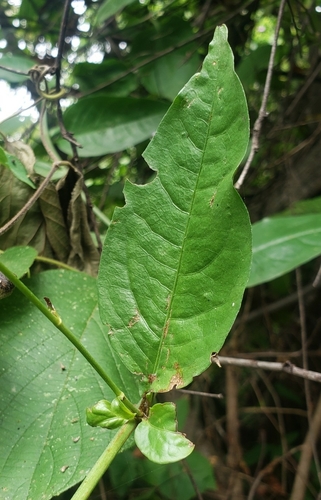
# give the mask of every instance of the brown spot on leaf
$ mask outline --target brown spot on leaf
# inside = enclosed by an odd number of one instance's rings
[[[149,374],[148,376],[148,380],[151,385],[156,379],[157,378],[155,374]]]
[[[134,317],[129,321],[128,327],[130,328],[136,324],[140,319],[140,316],[137,310],[136,313]]]
[[[211,198],[209,204],[212,209],[215,199],[216,195],[216,191]]]
[[[184,382],[182,376],[180,375],[182,374],[177,372],[177,373],[172,376],[169,384],[168,391],[173,389],[174,388],[178,388],[184,385]]]
[[[165,339],[168,333],[169,325],[170,321],[169,318],[166,322],[164,329],[164,339]]]

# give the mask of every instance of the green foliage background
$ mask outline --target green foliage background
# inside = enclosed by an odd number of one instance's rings
[[[144,185],[156,175],[147,165],[142,153],[176,95],[192,75],[199,70],[216,26],[226,22],[238,74],[245,89],[252,127],[260,106],[280,1],[213,2],[200,0],[136,1],[73,1],[67,28],[61,75],[63,84],[69,92],[62,102],[65,125],[83,147],[79,150],[79,171],[68,171],[62,166],[33,208],[11,229],[0,237],[0,251],[19,245],[29,245],[38,251],[31,272],[33,285],[41,296],[50,293],[66,317],[74,318],[73,306],[82,300],[89,309],[97,311],[94,279],[77,274],[54,270],[38,274],[53,267],[53,259],[96,277],[100,258],[98,237],[104,238],[115,208],[124,205],[123,189],[126,180]],[[302,330],[304,326],[308,337],[308,368],[319,372],[320,361],[319,336],[320,314],[318,289],[311,286],[319,267],[320,244],[321,178],[319,173],[320,143],[320,77],[319,56],[321,15],[314,1],[291,1],[285,6],[268,103],[268,115],[264,121],[259,150],[240,193],[248,208],[253,223],[254,249],[251,276],[239,319],[221,354],[271,360],[288,359],[302,366]],[[304,442],[308,427],[306,385],[286,375],[213,367],[193,382],[192,389],[211,393],[224,392],[224,401],[189,394],[178,407],[181,427],[209,458],[201,471],[191,457],[188,466],[205,498],[218,498],[248,494],[254,477],[276,458]],[[42,139],[36,121],[38,115],[15,117],[0,123],[3,138],[0,173],[0,227],[22,207],[51,168],[52,161],[43,146],[43,136],[60,158],[67,159],[72,151],[59,129],[56,104],[48,106]],[[19,2],[0,2],[0,64],[26,73],[34,65],[52,64],[56,56],[63,4],[47,0],[23,0]],[[187,470],[168,466],[150,471],[144,460],[127,451],[119,457],[103,481],[113,498],[177,498],[180,484],[190,481]],[[31,327],[21,321],[29,306],[23,300],[19,305],[13,296],[1,302],[1,348],[17,349],[17,372],[22,373],[23,356],[19,351],[19,332],[29,333],[37,362],[44,360],[44,370],[60,370],[60,356],[71,356],[67,345],[45,326],[45,340],[37,338]],[[294,500],[316,498],[320,488],[318,480],[318,460],[307,464],[308,471],[301,496],[296,482],[300,456],[298,451],[291,459],[262,477],[259,493],[265,499],[285,497]],[[38,99],[36,88],[27,75],[16,74],[0,68],[0,76],[14,92],[25,85],[33,98]],[[84,385],[84,399],[103,396],[99,382],[94,378],[90,385]],[[311,413],[318,408],[319,385],[311,384],[308,393]],[[108,341],[107,330],[88,310],[83,319],[91,317],[105,346]],[[83,178],[97,218],[96,229],[82,194]],[[305,294],[305,322],[299,314],[296,292],[299,284]],[[36,155],[16,144],[16,149],[9,151],[7,137],[29,144]],[[99,438],[88,445],[103,449],[104,435],[97,429],[86,430]],[[31,422],[42,418],[43,407],[34,399]],[[8,443],[13,445],[16,428],[14,419],[8,433]],[[2,398],[11,396],[9,389],[1,380]],[[76,481],[69,482],[72,471],[63,473],[66,487]],[[10,470],[19,465],[15,458],[7,463]],[[192,498],[194,489],[184,492],[184,498]],[[48,79],[49,88],[54,88],[54,79]],[[76,291],[68,293],[69,281]],[[72,493],[67,492],[60,498],[69,499]],[[292,271],[304,263],[300,273]],[[125,469],[129,473],[122,478],[120,471]],[[85,288],[90,299],[82,297]],[[86,455],[80,454],[86,468]],[[56,450],[60,457],[63,447]]]

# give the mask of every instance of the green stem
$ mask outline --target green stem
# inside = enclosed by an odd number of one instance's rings
[[[54,326],[62,332],[65,336],[76,348],[84,357],[107,384],[116,396],[120,396],[124,404],[134,413],[141,416],[142,412],[128,400],[120,389],[112,380],[79,340],[63,322],[57,313],[53,312],[32,293],[30,289],[19,280],[16,275],[9,270],[4,264],[0,262],[0,270],[27,298],[29,300],[44,314]]]
[[[57,266],[57,267],[72,271],[77,272],[82,272],[77,269],[70,266],[62,262],[47,257],[37,256],[35,259],[35,261],[43,262],[48,264]]]
[[[86,500],[89,496],[108,467],[137,425],[137,420],[131,420],[122,426],[101,456],[99,458],[76,492],[70,500]]]

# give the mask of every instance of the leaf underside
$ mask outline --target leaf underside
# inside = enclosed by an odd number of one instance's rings
[[[127,183],[125,189],[126,206],[116,210],[106,238],[99,273],[99,298],[101,319],[108,325],[111,342],[126,365],[139,379],[142,390],[167,391],[174,387],[183,387],[209,366],[211,353],[220,349],[238,312],[249,273],[251,253],[251,230],[246,208],[233,186],[233,175],[247,149],[249,129],[247,107],[243,89],[234,71],[233,56],[227,40],[227,27],[219,26],[216,31],[201,72],[193,77],[180,92],[162,121],[144,156],[150,167],[159,173],[153,181],[143,187]]]
[[[0,383],[1,387],[0,402],[0,441],[1,445],[0,462],[0,498],[4,500],[49,499],[74,485],[83,479],[113,437],[113,432],[87,426],[85,409],[104,397],[112,398],[113,394],[87,362],[62,335],[19,291],[15,290],[11,296],[0,301]],[[137,388],[132,376],[110,349],[106,328],[100,322],[95,279],[85,274],[66,271],[47,271],[26,282],[39,298],[48,296],[58,312],[91,353],[121,388],[130,394],[133,401],[137,402],[139,398]]]

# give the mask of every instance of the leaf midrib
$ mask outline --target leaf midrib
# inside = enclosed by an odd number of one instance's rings
[[[212,119],[213,114],[214,100],[212,100],[212,104],[211,109],[209,115],[209,119],[207,129],[207,133],[205,141],[200,162],[200,166],[195,184],[195,188],[193,193],[189,212],[185,230],[182,242],[181,250],[171,297],[170,302],[162,331],[162,337],[161,335],[159,346],[154,365],[153,369],[153,373],[156,374],[158,370],[160,360],[162,351],[164,344],[164,340],[167,335],[170,324],[171,317],[172,313],[172,303],[175,293],[177,287],[178,279],[180,275],[180,271],[182,264],[183,252],[187,234],[189,229],[191,218],[192,211],[194,206],[197,189],[202,171],[204,161],[204,157],[207,147],[209,136],[210,126]],[[159,175],[159,179],[162,185],[161,177]],[[186,131],[187,133],[186,127],[184,127]]]
[[[268,248],[282,244],[282,243],[291,241],[300,237],[312,234],[317,234],[321,232],[321,228],[318,229],[314,228],[315,229],[311,229],[295,233],[291,235],[287,235],[287,236],[272,240],[266,243],[260,245],[256,247],[253,246],[253,254],[266,250]]]

